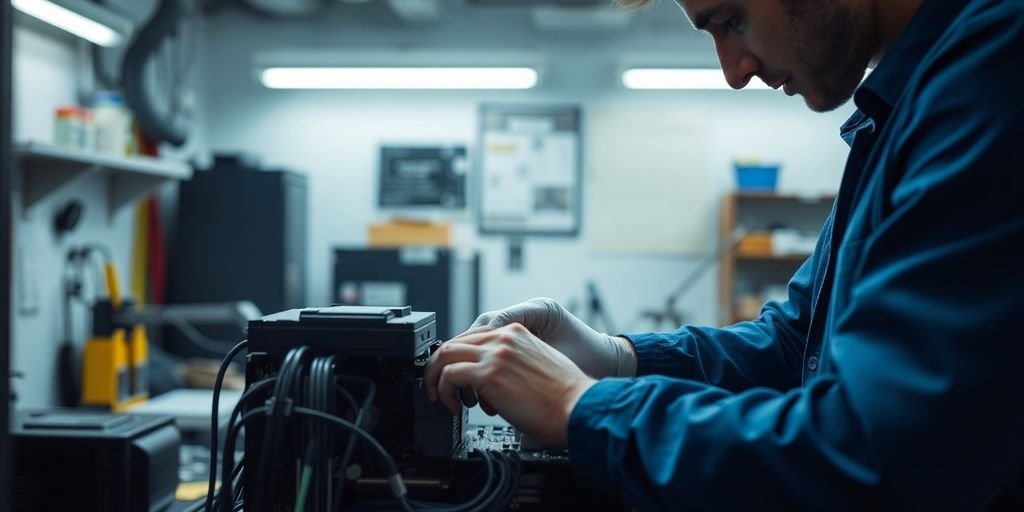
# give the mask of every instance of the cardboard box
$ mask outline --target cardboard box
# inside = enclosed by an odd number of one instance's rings
[[[744,236],[740,241],[737,248],[737,253],[742,256],[771,256],[773,253],[772,234],[769,232],[755,232]]]
[[[452,247],[452,232],[451,225],[421,221],[405,220],[394,220],[387,223],[369,225],[369,247],[374,248],[389,248],[411,246],[429,246]]]

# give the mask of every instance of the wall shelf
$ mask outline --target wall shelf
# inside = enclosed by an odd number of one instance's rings
[[[774,262],[791,262],[795,263],[804,261],[811,255],[807,254],[768,255],[739,254],[735,257],[740,261]]]
[[[25,213],[55,192],[71,185],[86,176],[101,175],[106,178],[108,191],[108,214],[111,219],[120,209],[170,180],[184,180],[191,177],[193,168],[182,162],[142,156],[122,157],[54,146],[32,142],[23,142],[14,144],[15,159],[21,174],[22,208]]]

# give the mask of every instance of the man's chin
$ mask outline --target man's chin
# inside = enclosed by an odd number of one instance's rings
[[[816,94],[807,94],[801,93],[808,108],[814,112],[819,113],[826,113],[834,111],[846,104],[853,96],[852,92],[844,97],[828,97]]]

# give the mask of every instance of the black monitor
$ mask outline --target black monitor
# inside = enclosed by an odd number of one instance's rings
[[[9,405],[10,338],[11,332],[10,317],[11,263],[10,259],[11,249],[11,184],[14,171],[11,150],[12,139],[11,134],[12,102],[11,98],[12,76],[11,66],[12,60],[12,8],[10,2],[0,2],[0,291],[0,364],[0,401],[3,405],[0,409],[0,510],[8,510],[9,462]]]
[[[469,165],[466,147],[461,145],[443,146],[401,146],[387,145],[381,147],[378,204],[381,208],[426,208],[450,210],[463,210],[467,204],[466,190]]]

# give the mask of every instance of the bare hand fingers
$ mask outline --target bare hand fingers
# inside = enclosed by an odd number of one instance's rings
[[[497,411],[494,407],[490,405],[490,403],[485,400],[480,400],[479,404],[481,408],[484,412],[490,416],[497,416]]]
[[[482,332],[486,332],[494,329],[495,328],[488,325],[478,325],[474,324],[471,328],[461,333],[450,340],[451,341],[458,340],[464,337],[469,335],[478,334]]]
[[[477,405],[479,400],[477,395],[475,391],[471,388],[458,388],[458,396],[465,407],[471,408]]]
[[[441,345],[433,355],[424,370],[423,381],[429,400],[437,401],[437,388],[439,379],[444,368],[449,364],[461,362],[478,362],[482,356],[484,349],[478,346],[464,343],[449,342]]]
[[[473,362],[455,362],[445,366],[441,372],[438,387],[436,392],[438,398],[449,410],[454,415],[458,415],[461,409],[461,405],[459,399],[456,395],[456,388],[473,388],[474,378],[478,364]]]

